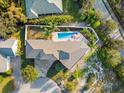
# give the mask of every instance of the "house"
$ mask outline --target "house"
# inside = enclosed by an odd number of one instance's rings
[[[42,15],[55,14],[62,13],[63,12],[62,5],[62,0],[25,0],[26,8],[26,12],[27,16],[29,19],[33,18],[37,18]]]
[[[66,68],[71,70],[72,69],[73,69],[76,64],[81,60],[82,60],[82,57],[90,51],[90,50],[89,46],[82,41],[62,41],[56,42],[52,40],[44,40],[40,39],[38,40],[26,40],[26,58],[30,59],[34,59],[35,65],[36,68],[41,71],[42,74],[46,75],[47,73],[47,72],[53,63],[57,60],[59,60]]]
[[[11,57],[12,57],[16,56],[17,46],[17,40],[11,39],[7,39],[9,40],[1,41],[0,42],[0,73],[2,73],[8,71],[10,68],[10,61]]]

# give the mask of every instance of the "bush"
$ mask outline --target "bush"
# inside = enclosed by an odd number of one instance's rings
[[[36,70],[33,66],[28,65],[23,69],[22,70],[22,74],[24,81],[28,82],[32,82],[36,80],[38,76],[38,74]]]
[[[12,75],[12,69],[11,69],[9,70],[4,74],[11,76],[9,75]]]
[[[75,70],[75,73],[74,71],[73,76],[77,79],[83,77],[85,72],[81,69],[77,69],[79,70]]]
[[[124,83],[124,66],[122,65],[121,65],[116,68],[117,74]]]
[[[93,28],[98,28],[101,24],[101,22],[100,21],[96,21],[92,24]]]
[[[99,59],[100,59],[107,68],[114,68],[120,64],[121,62],[121,56],[119,51],[114,49],[111,49],[104,47],[102,49],[98,50],[98,54],[97,54]]]
[[[82,32],[81,33],[87,38],[91,45],[93,45],[95,43],[96,39],[96,38],[95,34],[88,29],[84,29],[80,31]]]
[[[69,15],[57,15],[59,16],[55,15],[53,16],[49,16],[43,17],[36,19],[29,19],[28,24],[41,24],[48,25],[49,23],[56,24],[68,23],[73,21],[73,17]]]
[[[4,77],[2,76],[0,76],[0,82],[1,84],[4,79]]]
[[[68,82],[65,84],[65,88],[70,92],[75,90],[77,86],[78,82],[76,81],[71,81],[73,82]]]

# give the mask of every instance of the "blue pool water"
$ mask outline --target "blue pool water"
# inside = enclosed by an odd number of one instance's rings
[[[74,34],[78,34],[78,32],[59,32],[58,35],[58,39],[62,39],[66,38],[67,39],[71,38]]]

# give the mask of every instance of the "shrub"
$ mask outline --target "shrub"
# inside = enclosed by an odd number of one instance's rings
[[[1,84],[4,79],[3,76],[0,76],[0,82]]]
[[[75,73],[74,71],[73,76],[77,79],[83,77],[84,73],[82,69],[77,69],[79,70],[75,70]]]
[[[53,16],[49,16],[43,17],[36,19],[30,19],[28,22],[28,24],[42,24],[46,25],[47,24],[48,26],[49,23],[56,24],[68,23],[73,21],[73,17],[69,15],[57,15],[59,16],[55,15]]]
[[[120,64],[121,62],[121,56],[119,51],[114,49],[110,49],[105,47],[104,49],[104,47],[98,51],[98,57],[103,63],[107,68],[114,68]]]
[[[106,25],[108,29],[108,30],[113,31],[117,29],[118,29],[118,24],[115,22],[117,21],[115,21],[111,19],[106,21]]]
[[[74,91],[76,89],[78,82],[76,81],[71,81],[73,82],[68,82],[65,84],[65,88],[70,92]]]
[[[122,65],[121,65],[116,68],[117,74],[124,83],[124,66]]]
[[[92,28],[97,28],[101,25],[100,21],[95,21],[92,26],[94,27]]]
[[[4,74],[11,76],[9,75],[12,75],[12,69],[11,69],[9,70]]]
[[[23,69],[22,70],[22,74],[24,81],[28,82],[32,82],[36,80],[38,76],[38,74],[36,70],[33,66],[28,65]]]
[[[81,32],[89,41],[92,46],[95,42],[96,40],[95,34],[88,29],[85,29],[81,30]]]

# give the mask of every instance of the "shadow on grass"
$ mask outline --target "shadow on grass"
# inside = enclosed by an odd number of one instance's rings
[[[4,87],[2,91],[2,93],[12,93],[14,90],[14,80],[11,80],[8,82],[7,83]]]

